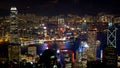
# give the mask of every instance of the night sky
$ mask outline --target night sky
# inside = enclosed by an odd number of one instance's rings
[[[75,14],[87,14],[94,15],[101,12],[109,13],[120,14],[119,11],[120,13],[120,7],[119,9],[120,4],[120,0],[0,0],[0,16],[1,14],[3,15],[8,13],[11,6],[16,6],[18,9],[20,14],[21,13],[34,13],[42,15],[42,14],[44,15],[48,15],[52,14],[50,15],[61,14],[66,14],[70,13]]]

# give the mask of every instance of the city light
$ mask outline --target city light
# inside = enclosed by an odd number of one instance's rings
[[[1,31],[0,38],[0,44],[4,42],[5,43],[20,43],[21,46],[19,46],[20,50],[13,46],[14,49],[8,47],[8,50],[12,49],[10,50],[12,51],[6,51],[10,53],[9,54],[7,57],[8,59],[8,57],[12,60],[10,57],[12,56],[9,55],[16,55],[12,57],[13,58],[13,57],[16,59],[17,54],[19,53],[21,56],[17,57],[19,59],[20,57],[20,61],[24,59],[27,59],[27,62],[31,63],[29,64],[34,64],[35,61],[32,60],[35,60],[37,58],[41,59],[41,57],[37,57],[37,55],[38,55],[42,56],[43,54],[42,53],[46,50],[52,50],[55,55],[57,54],[61,55],[61,53],[68,53],[72,55],[68,57],[70,59],[66,58],[65,61],[69,61],[72,56],[72,63],[74,63],[74,59],[76,60],[75,63],[79,63],[80,65],[85,64],[87,65],[86,62],[96,60],[102,60],[104,55],[103,56],[103,51],[100,52],[104,46],[103,44],[111,44],[116,47],[119,44],[116,44],[116,41],[119,41],[116,33],[120,33],[115,31],[117,30],[112,29],[114,24],[116,29],[119,25],[120,19],[120,17],[115,17],[114,15],[110,14],[99,14],[94,16],[90,15],[77,15],[71,14],[70,16],[66,14],[66,15],[47,16],[43,16],[32,14],[17,14],[18,10],[16,7],[11,7],[10,12],[11,10],[11,12],[10,16],[8,16],[1,18],[0,16],[0,33]],[[98,52],[100,53],[99,58],[98,58],[97,54]],[[54,58],[57,56],[52,56],[49,58]],[[3,53],[1,49],[2,54],[1,52],[0,58],[4,52]],[[31,47],[31,48],[28,47],[33,46],[36,48]],[[23,49],[23,51],[25,52],[21,53]],[[113,33],[110,31],[114,31]],[[98,36],[99,34],[100,32],[100,36]],[[15,54],[13,53],[18,52]],[[76,56],[76,58],[73,57]],[[61,59],[60,57],[59,60]],[[108,32],[108,36],[107,34]]]
[[[60,50],[57,50],[57,53],[60,53]]]
[[[11,7],[11,9],[9,10],[15,11],[18,9],[15,7]]]
[[[43,27],[43,29],[47,29],[47,27]]]
[[[60,27],[60,31],[63,31],[63,29],[64,28]]]

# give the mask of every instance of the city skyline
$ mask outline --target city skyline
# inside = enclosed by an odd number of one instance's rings
[[[17,66],[19,66],[14,68],[24,67],[28,66],[35,65],[35,68],[36,68],[40,67],[38,65],[42,66],[42,68],[49,66],[53,67],[58,65],[55,63],[60,63],[61,67],[62,68],[66,67],[67,68],[89,67],[94,64],[98,66],[99,67],[98,65],[109,66],[114,66],[110,68],[117,68],[117,64],[120,60],[120,59],[116,59],[120,57],[120,41],[120,12],[119,14],[120,8],[119,9],[120,3],[118,0],[115,1],[111,0],[97,0],[99,1],[91,0],[39,0],[41,1],[35,0],[1,0],[0,3],[0,56],[0,62],[7,61],[5,64],[9,64],[9,61],[13,60],[13,63],[15,59],[17,64],[18,65],[11,64],[9,65]],[[26,61],[26,63],[31,63],[31,65],[22,65],[21,62],[23,62]],[[47,63],[49,65],[44,65],[46,64],[46,58],[50,59],[49,63]],[[5,67],[4,63],[0,64],[0,68],[2,64],[3,68]],[[50,51],[55,54],[54,55],[50,55]],[[53,58],[56,58],[53,66]],[[110,65],[108,65],[109,61],[110,59]],[[47,54],[46,50],[49,50]],[[45,59],[41,58],[45,56]],[[20,62],[20,64],[18,63],[17,62]],[[69,59],[69,64],[68,62]],[[100,63],[95,63],[98,62]]]

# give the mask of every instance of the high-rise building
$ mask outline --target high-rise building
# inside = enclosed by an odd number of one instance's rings
[[[16,7],[11,7],[10,12],[11,10],[10,18],[11,22],[10,20],[10,36],[9,41],[10,45],[8,47],[8,52],[9,60],[13,60],[14,59],[18,61],[19,61],[20,57],[20,51],[19,38],[18,25],[17,18],[17,14],[18,12]]]

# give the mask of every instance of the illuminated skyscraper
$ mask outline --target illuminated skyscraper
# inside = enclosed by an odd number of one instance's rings
[[[96,40],[97,32],[94,30],[90,30],[92,31],[88,31],[88,42],[89,46],[88,55],[88,60],[96,60],[96,48],[97,50]]]
[[[10,46],[9,44],[8,50],[9,60],[17,59],[15,60],[19,61],[20,56],[19,58],[20,55],[20,52],[19,39],[18,24],[17,19],[17,14],[18,12],[16,7],[11,7],[10,12],[11,10],[10,18],[11,22],[10,20],[10,36],[9,40]]]
[[[65,28],[64,27],[65,22],[64,18],[58,18],[58,26],[59,24],[58,29],[59,35],[62,36],[62,32],[63,33]]]
[[[18,12],[16,7],[11,7],[10,12],[11,10],[10,19],[11,19],[10,26],[10,43],[18,43],[18,27],[17,16],[16,16]]]
[[[111,22],[108,23],[107,36],[107,45],[112,46],[116,48],[116,29],[115,25]]]

